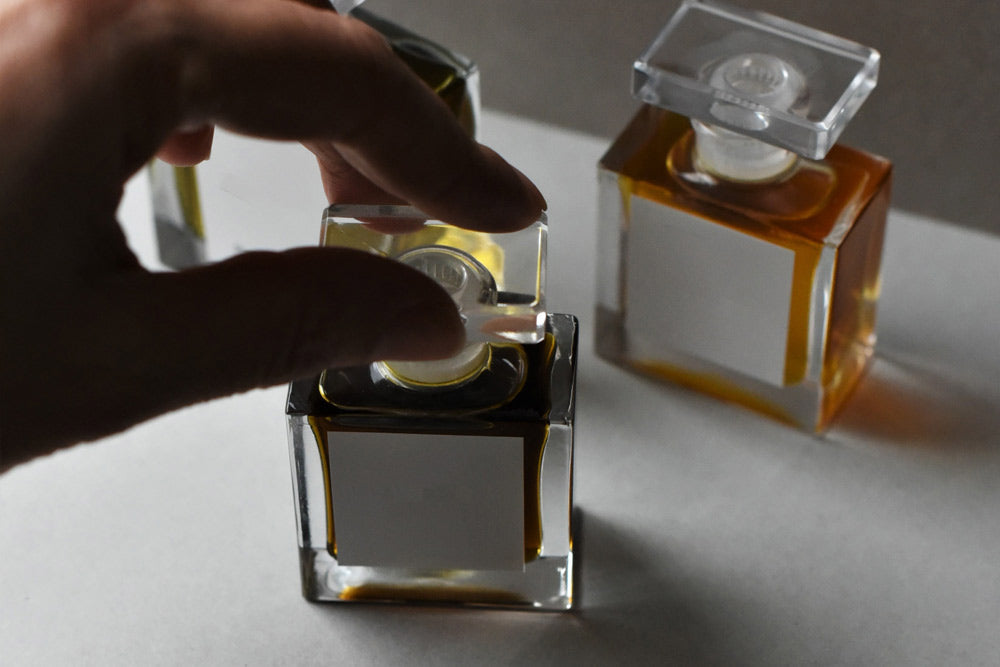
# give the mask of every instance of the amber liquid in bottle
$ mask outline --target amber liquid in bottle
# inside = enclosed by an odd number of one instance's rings
[[[708,219],[721,225],[794,252],[794,260],[783,385],[795,385],[805,380],[810,358],[810,327],[814,314],[814,286],[820,266],[830,252],[836,253],[820,383],[825,388],[819,426],[826,423],[861,374],[873,349],[881,247],[889,198],[890,163],[882,158],[837,145],[822,162],[800,159],[786,172],[764,183],[739,183],[716,177],[696,165],[695,135],[687,118],[649,105],[642,109],[600,162],[603,169],[617,174],[625,211],[633,195]],[[795,421],[784,409],[719,375],[691,371],[657,358],[629,358],[624,313],[598,309],[598,352],[607,358],[623,360],[642,371],[667,378],[720,397],[742,403],[782,420]],[[619,267],[619,303],[626,307],[625,265]],[[620,231],[627,245],[627,227]]]
[[[418,413],[408,409],[348,408],[325,402],[309,420],[324,470],[324,491],[326,506],[327,552],[337,558],[336,514],[330,471],[330,446],[336,446],[337,433],[358,431],[384,433],[390,439],[394,433],[432,433],[447,437],[451,435],[469,435],[483,437],[518,437],[523,439],[524,562],[528,563],[539,556],[542,543],[540,493],[541,466],[549,431],[548,415],[549,376],[555,348],[554,336],[550,332],[541,343],[520,346],[525,367],[523,381],[516,383],[516,392],[505,396],[490,407],[474,409],[471,414],[463,408],[462,391],[448,392],[445,386],[435,409],[427,408]],[[405,590],[388,588],[384,585],[367,585],[352,588],[341,595],[346,599],[403,599],[433,601],[439,598],[460,599],[472,603],[483,600],[497,601],[498,591],[473,589],[463,590],[451,588],[446,593],[433,587],[407,586]],[[511,384],[498,379],[500,391],[507,392]],[[481,388],[478,394],[483,395],[489,391]]]

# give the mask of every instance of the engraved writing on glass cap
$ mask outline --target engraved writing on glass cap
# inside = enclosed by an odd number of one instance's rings
[[[527,228],[507,233],[489,233],[459,228],[434,219],[414,207],[391,205],[332,205],[324,212],[321,245],[358,249],[402,262],[433,278],[453,296],[464,323],[467,343],[510,342],[527,344],[540,342],[544,337],[546,310],[544,295],[547,222],[544,215]]]
[[[880,58],[879,52],[851,41],[761,12],[750,11],[707,0],[685,0],[668,24],[633,65],[633,94],[644,102],[671,110],[695,120],[751,137],[813,159],[823,158],[876,84]]]

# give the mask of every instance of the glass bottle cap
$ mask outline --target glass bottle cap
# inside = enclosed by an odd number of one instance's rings
[[[876,84],[880,57],[877,51],[853,42],[764,13],[740,9],[709,0],[684,0],[677,12],[633,66],[633,95],[642,101],[816,159],[824,157]]]
[[[324,213],[321,245],[351,248],[368,252],[399,261],[435,279],[454,299],[464,321],[467,343],[509,342],[536,343],[543,339],[546,315],[544,295],[547,228],[545,216],[526,228],[511,233],[486,233],[459,228],[431,218],[413,207],[390,205],[332,205]]]

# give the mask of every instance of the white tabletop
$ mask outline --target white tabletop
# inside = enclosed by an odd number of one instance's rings
[[[301,598],[281,387],[199,405],[149,422],[125,433],[22,466],[0,478],[0,661],[3,665],[290,664],[879,664],[974,665],[1000,662],[1000,345],[1000,240],[893,210],[885,252],[879,347],[874,367],[825,438],[816,438],[698,394],[636,377],[593,355],[595,164],[607,141],[488,112],[482,137],[539,183],[550,204],[549,293],[553,311],[576,313],[582,320],[576,435],[576,502],[584,517],[578,547],[580,574],[576,611],[567,614],[309,603]],[[152,265],[146,189],[141,178],[130,185],[121,214],[137,252]],[[282,147],[281,155],[312,169],[299,150]],[[323,203],[306,202],[317,221]]]

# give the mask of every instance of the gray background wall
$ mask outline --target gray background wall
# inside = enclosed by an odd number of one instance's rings
[[[1000,191],[995,182],[996,158],[1000,153],[1000,3],[989,0],[735,0],[735,5],[767,11],[877,48],[883,56],[879,85],[840,141],[890,157],[895,163],[894,206],[1000,235]],[[631,63],[672,14],[680,0],[369,0],[366,7],[474,58],[483,72],[483,102],[487,106],[611,139],[637,108],[628,91]]]

